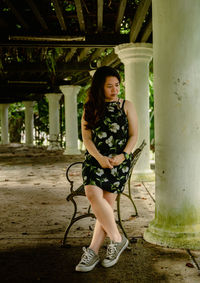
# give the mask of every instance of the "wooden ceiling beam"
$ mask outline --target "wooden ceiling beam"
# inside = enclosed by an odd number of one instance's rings
[[[65,48],[72,48],[74,47],[79,48],[88,47],[93,48],[106,47],[104,48],[112,47],[116,46],[116,45],[128,42],[129,41],[123,42],[125,41],[112,42],[104,40],[106,41],[100,40],[102,41],[93,42],[87,41],[89,42],[82,42],[78,41],[70,42],[35,42],[37,41],[30,42],[24,41],[26,42],[20,41],[5,41],[7,42],[0,41],[0,47],[6,47],[25,48],[54,48],[58,47]]]
[[[73,85],[80,85],[87,82],[91,80],[91,76],[89,76],[91,75],[87,76],[73,83]]]
[[[0,96],[0,103],[12,103],[25,101],[36,101],[41,99],[43,95],[49,91],[47,87],[43,87],[45,88],[31,89],[31,88],[27,90],[26,88],[25,90],[21,89],[15,90],[14,94],[13,91],[13,89],[4,88],[4,91],[2,92],[6,93],[6,96]]]
[[[97,28],[99,33],[101,33],[103,28],[103,12],[104,0],[98,0],[97,13]]]
[[[79,62],[83,61],[85,57],[86,57],[88,53],[91,49],[92,48],[87,47],[85,48],[83,48],[80,53],[78,57],[78,62]]]
[[[29,26],[23,18],[19,12],[14,6],[11,2],[10,0],[5,0],[5,2],[6,2],[8,6],[11,10],[17,19],[20,23],[25,29],[29,29]]]
[[[82,4],[81,6],[81,1],[79,0],[75,0],[75,4],[77,13],[78,20],[79,22],[80,30],[81,32],[85,32],[85,23],[83,13]]]
[[[57,35],[47,36],[42,33],[40,37],[32,35],[30,36],[25,36],[13,35],[9,36],[9,39],[5,38],[0,38],[0,46],[5,47],[11,47],[36,48],[42,48],[46,47],[53,48],[55,47],[68,48],[74,47],[79,48],[91,47],[96,48],[104,48],[113,47],[119,44],[128,43],[129,41],[129,34],[112,34],[114,35],[104,33],[102,34],[96,34],[91,35],[86,35],[83,39],[83,37],[76,38],[71,36],[71,40],[68,36],[65,37]]]
[[[9,72],[10,76],[11,75],[14,73],[21,74],[23,78],[22,80],[25,80],[25,74],[38,73],[42,74],[50,72],[45,62],[41,63],[11,63],[4,65],[4,73]],[[55,67],[56,71],[56,73],[63,73],[61,72],[67,73],[65,72],[69,73],[79,71],[88,71],[91,69],[88,63],[78,63],[80,64],[74,63],[57,63]]]
[[[150,6],[152,1],[150,0],[142,0],[139,5],[136,12],[131,26],[130,35],[130,42],[135,42],[140,31],[145,18]]]
[[[62,10],[58,1],[59,0],[52,0],[52,2],[53,2],[56,13],[56,15],[58,19],[62,30],[66,31],[67,30],[64,18],[62,11]]]
[[[121,64],[122,64],[119,58],[117,60],[113,62],[110,66],[114,68],[116,68]]]
[[[48,30],[48,27],[44,19],[41,15],[41,14],[36,5],[33,1],[34,0],[26,0],[26,1],[29,5],[36,18],[44,30]]]
[[[90,61],[92,61],[99,58],[102,53],[104,52],[105,48],[97,48],[93,53],[90,59]]]
[[[152,17],[147,24],[145,28],[144,32],[141,38],[141,42],[147,42],[148,39],[152,32]]]
[[[71,48],[71,49],[67,54],[65,58],[65,62],[69,62],[72,58],[76,52],[77,50],[77,48]]]
[[[8,84],[24,85],[33,85],[33,86],[37,85],[35,86],[40,85],[46,85],[49,83],[46,81],[38,81],[26,80],[28,81],[22,80],[18,80],[12,81],[14,80],[8,80]]]
[[[125,10],[126,8],[127,0],[121,0],[120,3],[118,11],[118,13],[115,26],[115,32],[119,32],[120,30],[121,23],[123,19]]]
[[[103,60],[100,60],[100,65],[103,66],[109,66],[113,64],[114,62],[118,60],[118,55],[115,54],[114,51],[112,53],[104,57]]]

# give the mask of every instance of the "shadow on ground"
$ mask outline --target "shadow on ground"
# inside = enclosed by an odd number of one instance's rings
[[[88,273],[77,273],[74,269],[80,258],[81,252],[81,246],[75,246],[73,245],[69,248],[62,248],[56,243],[30,247],[30,244],[21,248],[13,248],[6,251],[0,252],[0,272],[3,282],[34,282],[38,281],[43,282],[94,282],[98,283],[103,282],[115,283],[120,282],[168,282],[164,272],[161,274],[155,271],[154,267],[155,261],[159,259],[161,253],[155,248],[152,253],[152,247],[141,239],[140,239],[135,243],[130,245],[131,249],[128,249],[121,255],[120,262],[113,267],[105,269],[100,264],[92,271]],[[105,252],[103,250],[101,257]]]

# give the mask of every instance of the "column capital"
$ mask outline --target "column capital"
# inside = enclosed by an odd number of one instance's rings
[[[48,93],[44,95],[46,96],[45,97],[49,100],[52,99],[50,100],[54,100],[54,99],[59,101],[61,99],[62,93]]]
[[[133,62],[149,62],[151,59],[153,55],[153,45],[149,43],[127,43],[125,44],[121,44],[115,47],[115,52],[119,57],[122,62],[122,63],[127,64]]]
[[[35,101],[22,101],[22,102],[25,106],[26,108],[29,107],[33,107],[35,105]]]
[[[9,108],[10,104],[0,104],[0,111],[1,109],[5,109]]]
[[[73,85],[62,85],[59,87],[63,94],[65,95],[69,95],[73,94],[74,95],[78,94],[79,90],[80,92],[81,86]]]

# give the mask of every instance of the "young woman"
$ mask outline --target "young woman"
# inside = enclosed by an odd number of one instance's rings
[[[79,263],[76,267],[76,271],[86,272],[92,270],[100,260],[98,253],[107,235],[110,239],[111,243],[108,245],[106,257],[101,263],[104,267],[110,267],[117,263],[120,255],[128,245],[128,239],[119,233],[115,220],[113,209],[117,193],[121,193],[129,176],[129,172],[132,158],[132,151],[136,143],[138,131],[137,128],[137,117],[135,109],[131,101],[119,99],[118,95],[120,88],[120,77],[117,71],[110,67],[104,66],[97,69],[93,77],[82,119],[82,136],[86,148],[85,159],[82,172],[86,195],[91,204],[92,210],[96,217],[96,222],[92,240],[88,248],[83,248],[84,252]]]

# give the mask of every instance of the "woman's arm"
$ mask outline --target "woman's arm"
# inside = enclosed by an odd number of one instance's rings
[[[90,129],[86,129],[87,122],[85,121],[84,116],[84,112],[82,118],[81,122],[82,136],[84,144],[89,153],[98,161],[102,168],[108,168],[112,169],[113,167],[110,162],[110,158],[102,155],[97,149],[95,145],[92,140],[92,133]]]
[[[124,149],[122,150],[129,154],[131,153],[136,144],[138,136],[138,120],[136,111],[134,106],[133,103],[127,100],[126,99],[124,106],[124,110],[127,116],[128,121],[128,125],[129,129],[128,128],[129,137],[126,145]],[[123,153],[119,154],[112,158],[112,160],[111,164],[114,166],[116,166],[120,164],[124,161],[125,158]]]
[[[127,143],[124,149],[124,151],[128,153],[129,154],[132,152],[137,142],[138,136],[138,120],[136,111],[134,106],[133,103],[127,100],[126,101],[124,107],[124,109],[128,119],[129,131],[129,138]]]

